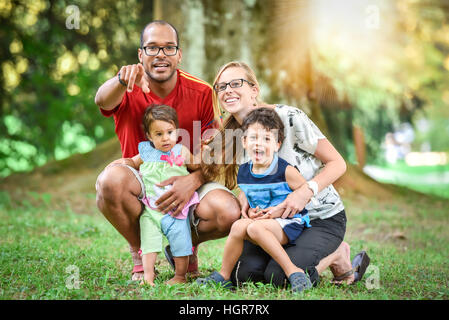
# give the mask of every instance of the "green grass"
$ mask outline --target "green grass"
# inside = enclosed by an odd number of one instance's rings
[[[371,258],[371,266],[364,280],[356,285],[336,287],[330,284],[331,273],[325,272],[318,287],[298,295],[282,288],[276,288],[268,284],[248,283],[233,292],[217,287],[201,287],[190,281],[187,285],[167,286],[163,283],[174,275],[161,253],[157,263],[158,276],[155,287],[143,286],[130,281],[131,260],[126,242],[94,207],[89,214],[76,214],[68,207],[61,211],[53,208],[51,195],[33,193],[20,204],[11,203],[8,193],[0,192],[0,248],[0,299],[184,299],[188,300],[203,299],[283,300],[298,299],[449,299],[449,269],[448,261],[449,251],[448,213],[443,204],[413,198],[383,203],[369,199],[345,200],[348,216],[348,228],[346,239],[352,247],[352,255],[362,249],[367,250]],[[201,244],[199,254],[200,272],[205,275],[219,268],[225,238]],[[74,287],[73,277],[77,275],[72,270],[79,270],[79,288]],[[375,283],[376,276],[379,281],[377,287],[371,288]]]

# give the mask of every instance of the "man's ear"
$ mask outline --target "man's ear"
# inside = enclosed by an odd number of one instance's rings
[[[179,65],[182,61],[182,51],[180,47],[178,50],[179,59],[178,57],[178,63]]]
[[[143,64],[142,55],[143,54],[143,50],[140,48],[138,48],[138,58],[140,63]]]

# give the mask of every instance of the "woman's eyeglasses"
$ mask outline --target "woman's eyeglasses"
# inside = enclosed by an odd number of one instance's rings
[[[225,83],[226,82],[219,83],[214,85],[214,89],[216,92],[220,92],[226,90],[226,89],[229,84],[230,88],[237,88],[242,87],[243,83],[243,82],[247,82],[250,86],[254,86],[254,84],[244,79],[234,79],[229,82]]]

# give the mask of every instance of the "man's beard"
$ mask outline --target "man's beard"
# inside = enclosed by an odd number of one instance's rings
[[[176,69],[167,77],[163,79],[158,79],[153,77],[150,72],[145,69],[145,72],[149,78],[153,81],[157,82],[158,83],[163,83],[171,79],[176,72]]]

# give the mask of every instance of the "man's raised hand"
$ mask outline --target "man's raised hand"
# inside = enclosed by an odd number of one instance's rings
[[[132,92],[134,84],[141,88],[143,92],[148,93],[150,92],[149,86],[149,82],[145,76],[145,71],[143,65],[140,63],[136,64],[124,66],[120,69],[120,79],[127,84],[127,91]]]

